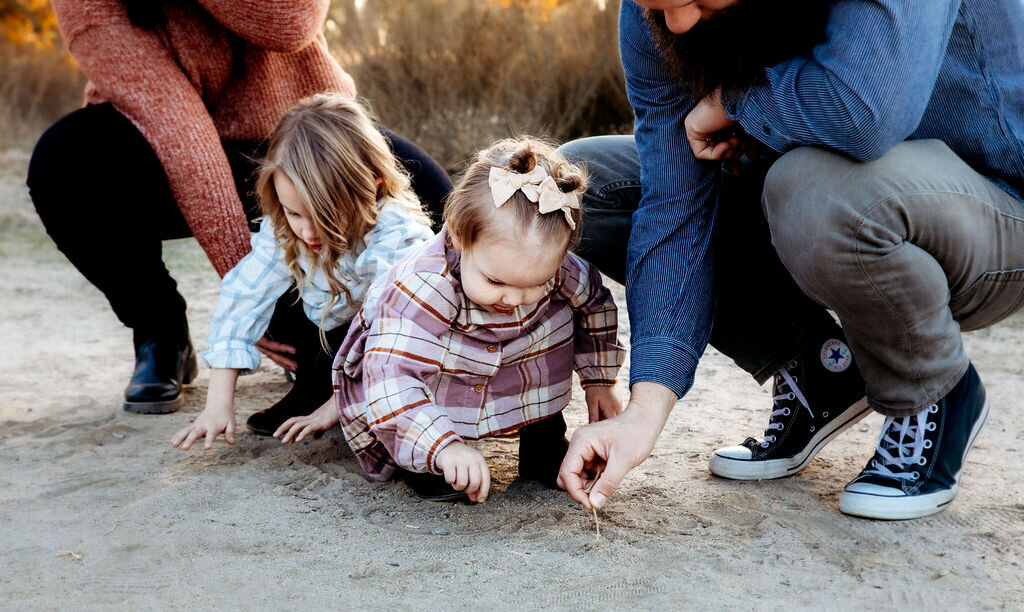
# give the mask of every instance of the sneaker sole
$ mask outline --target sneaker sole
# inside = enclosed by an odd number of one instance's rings
[[[845,491],[840,495],[839,509],[844,514],[866,518],[888,520],[904,520],[925,517],[942,511],[952,502],[958,491],[958,484],[965,460],[987,418],[989,410],[988,398],[986,398],[979,418],[973,428],[962,459],[961,470],[956,473],[954,486],[947,490],[929,494],[914,496],[887,496]]]
[[[844,431],[860,420],[871,411],[868,407],[866,398],[861,398],[814,436],[805,448],[803,452],[792,457],[772,460],[740,460],[713,453],[709,463],[709,469],[716,476],[737,480],[757,480],[774,479],[792,475],[805,468],[823,447]]]

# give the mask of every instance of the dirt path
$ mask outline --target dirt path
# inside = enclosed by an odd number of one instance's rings
[[[515,481],[517,441],[499,439],[481,445],[492,466],[498,490],[481,506],[418,503],[403,485],[367,482],[339,434],[293,448],[244,433],[233,448],[221,443],[209,452],[182,453],[169,447],[170,436],[202,410],[209,370],[185,394],[185,409],[173,415],[146,418],[121,411],[121,392],[132,366],[130,333],[117,322],[101,295],[73,270],[44,235],[23,187],[25,153],[0,153],[0,563],[0,608],[143,608],[195,606],[206,608],[351,608],[367,605],[399,609],[828,608],[1024,608],[1024,316],[967,337],[968,349],[990,393],[992,412],[966,467],[961,492],[949,511],[924,520],[886,523],[854,519],[838,513],[838,493],[872,452],[882,420],[875,414],[836,440],[800,475],[774,482],[729,482],[709,476],[706,463],[713,448],[759,432],[766,420],[770,394],[716,352],[703,358],[694,390],[677,407],[651,458],[633,473],[601,515],[601,538],[596,537],[592,518],[563,493]],[[192,240],[167,245],[168,260],[190,305],[193,340],[201,350],[218,287],[214,273]],[[266,366],[238,386],[239,423],[284,393],[287,384],[277,369]],[[567,412],[571,428],[582,424],[586,410],[577,399]]]

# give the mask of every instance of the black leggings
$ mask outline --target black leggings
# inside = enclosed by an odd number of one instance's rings
[[[106,296],[117,317],[126,325],[137,330],[156,331],[184,320],[185,303],[162,260],[162,240],[192,235],[172,195],[164,170],[152,148],[133,124],[109,104],[91,105],[70,113],[48,129],[36,145],[30,162],[27,182],[34,205],[51,238],[76,268]],[[439,220],[443,202],[453,185],[444,170],[416,145],[378,126],[393,146],[396,156],[413,177],[413,187],[434,219]],[[259,208],[253,193],[255,165],[252,160],[264,154],[261,143],[223,141],[251,228],[255,231]]]

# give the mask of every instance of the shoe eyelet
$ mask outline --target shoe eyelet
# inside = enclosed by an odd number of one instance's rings
[[[932,404],[928,409],[929,413],[930,413],[934,414],[938,412],[938,405],[936,404]]]
[[[770,444],[768,440],[766,439],[759,445],[763,448],[768,448],[768,447]]]
[[[829,412],[825,411],[827,412],[823,412],[822,415],[823,418],[828,418],[829,416]]]
[[[784,408],[782,413],[784,417],[785,416],[789,416],[791,414],[791,410],[787,407],[785,408]]]
[[[918,480],[920,476],[919,472],[915,471],[911,473],[911,478],[914,480]]]
[[[792,376],[792,379],[794,383],[799,381],[799,378],[796,376]]]
[[[927,463],[927,459],[923,456],[922,456],[920,457],[919,457],[916,463],[923,466]]]
[[[788,369],[792,369],[797,367],[798,365],[798,363],[795,359],[788,364]]]
[[[934,431],[938,428],[935,422],[928,422],[926,426],[926,430],[929,431]]]
[[[929,449],[933,447],[933,442],[930,440],[926,439],[923,445],[925,449]]]
[[[812,425],[809,430],[811,433],[815,432],[816,428],[816,427]]]
[[[791,400],[795,399],[795,394],[792,392],[791,392],[787,394],[787,400]]]

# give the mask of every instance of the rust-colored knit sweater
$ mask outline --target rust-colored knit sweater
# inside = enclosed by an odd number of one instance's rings
[[[329,54],[322,31],[329,0],[180,0],[165,3],[167,24],[151,31],[131,26],[121,0],[52,0],[67,47],[91,81],[86,89],[86,103],[110,102],[135,124],[155,151],[166,172],[170,187],[192,232],[222,277],[250,250],[248,228],[221,139],[259,141],[268,137],[284,112],[303,97],[321,91],[340,91],[355,95],[354,83]]]

